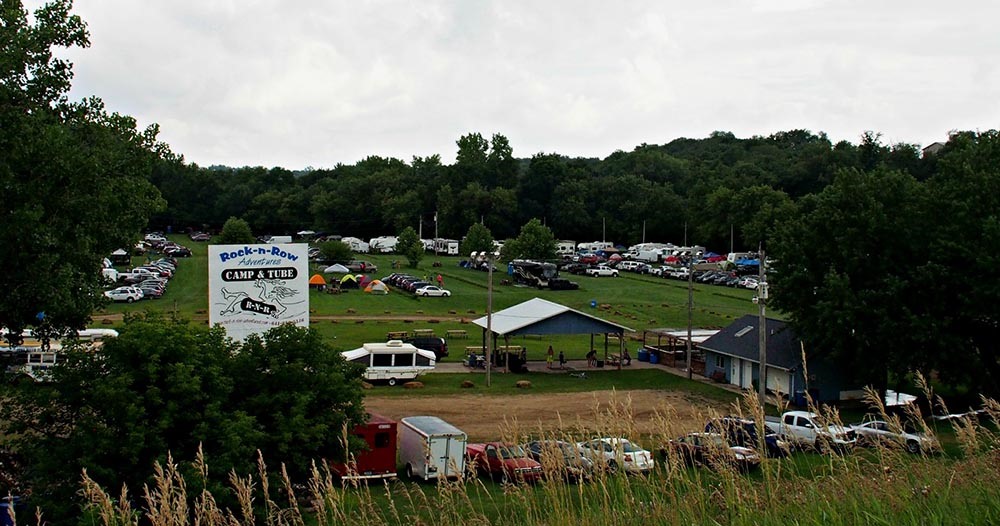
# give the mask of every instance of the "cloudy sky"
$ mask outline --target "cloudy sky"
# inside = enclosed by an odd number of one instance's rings
[[[718,129],[744,137],[800,128],[855,142],[866,129],[882,133],[885,142],[928,143],[945,140],[949,130],[995,129],[1000,125],[1000,2],[762,0],[696,1],[432,0],[411,1],[225,0],[75,0],[75,11],[89,23],[92,47],[63,53],[75,63],[74,98],[99,95],[110,109],[135,116],[141,124],[160,123],[162,139],[191,163],[325,168],[375,155],[403,158],[439,154],[446,163],[454,162],[457,138],[469,132],[506,135],[519,158],[541,152],[601,158],[643,143],[665,143],[679,137],[701,138]]]

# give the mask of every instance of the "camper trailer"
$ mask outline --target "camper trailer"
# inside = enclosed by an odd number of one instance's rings
[[[369,243],[370,251],[376,253],[391,253],[395,251],[398,240],[396,236],[382,236],[370,239]]]
[[[557,242],[556,254],[564,258],[572,256],[576,251],[576,242],[571,240],[561,240]]]
[[[613,243],[604,241],[595,241],[593,242],[585,243],[581,243],[576,247],[578,252],[586,251],[589,252],[594,252],[602,250],[609,249],[614,247]]]
[[[393,478],[397,475],[396,459],[397,455],[397,421],[370,412],[368,421],[354,427],[352,434],[362,440],[365,445],[362,449],[348,452],[348,456],[343,462],[337,461],[331,461],[330,466],[332,471],[342,479],[347,480],[359,480]]]
[[[436,358],[434,352],[423,350],[399,340],[391,340],[385,343],[366,343],[360,348],[343,352],[344,358],[348,361],[364,365],[366,370],[363,376],[367,380],[386,380],[389,385],[395,385],[400,380],[411,380],[424,373],[434,369]]]
[[[459,251],[459,241],[451,239],[436,238],[434,241],[434,252],[437,254],[454,255],[458,255]]]
[[[441,478],[448,479],[461,479],[464,473],[467,438],[466,433],[436,416],[413,416],[400,419],[399,453],[400,463],[404,465],[407,476],[427,481]]]
[[[339,240],[343,243],[349,246],[352,251],[356,253],[368,253],[370,249],[369,243],[365,242],[358,238],[354,237],[344,237]]]

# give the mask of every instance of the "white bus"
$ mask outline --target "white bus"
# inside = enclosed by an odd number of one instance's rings
[[[346,360],[367,366],[363,377],[367,380],[386,380],[389,385],[395,385],[400,380],[411,380],[424,373],[434,369],[436,360],[435,354],[430,351],[419,349],[412,345],[398,340],[391,340],[385,343],[366,343],[360,348],[341,353]]]

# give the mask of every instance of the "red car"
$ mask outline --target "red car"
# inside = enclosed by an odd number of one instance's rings
[[[487,475],[491,478],[505,483],[510,482],[532,482],[540,480],[543,475],[543,469],[540,463],[528,457],[527,453],[522,446],[493,442],[488,443],[468,444],[466,448],[466,465],[475,469],[478,473]]]

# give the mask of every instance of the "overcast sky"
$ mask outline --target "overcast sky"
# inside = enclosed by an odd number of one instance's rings
[[[519,158],[540,152],[599,158],[646,143],[662,144],[679,137],[703,138],[717,129],[745,137],[801,128],[857,143],[865,129],[882,133],[885,142],[929,143],[946,140],[949,130],[985,130],[1000,127],[1000,2],[759,0],[755,1],[454,1],[76,0],[74,9],[89,25],[92,47],[66,53],[75,64],[74,98],[99,95],[111,110],[134,115],[142,125],[160,123],[162,139],[189,161],[205,166],[214,164],[328,168],[376,154],[404,159],[439,154],[446,163],[454,162],[457,138],[466,133],[504,134]]]

